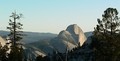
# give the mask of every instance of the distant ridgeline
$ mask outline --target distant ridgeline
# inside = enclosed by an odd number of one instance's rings
[[[44,33],[32,32],[24,32],[22,33],[26,35],[23,36],[22,42],[26,44],[31,43],[42,40],[47,39],[51,39],[57,36],[57,34],[48,33]],[[0,36],[3,36],[1,37],[6,38],[8,36],[9,32],[7,31],[0,30]]]

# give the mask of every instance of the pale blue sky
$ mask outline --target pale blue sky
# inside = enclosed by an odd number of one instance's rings
[[[9,17],[11,14],[11,12],[16,11],[19,13],[22,13],[24,16],[25,17],[21,19],[21,21],[24,25],[24,27],[23,27],[25,31],[42,32],[46,32],[57,33],[57,34],[62,30],[66,29],[67,26],[71,24],[78,24],[84,32],[90,31],[94,30],[94,26],[95,27],[97,23],[96,19],[99,18],[101,18],[101,16],[103,13],[103,11],[109,7],[117,8],[117,9],[120,13],[120,0],[0,0],[0,30],[6,30],[6,26],[8,26],[8,21]]]

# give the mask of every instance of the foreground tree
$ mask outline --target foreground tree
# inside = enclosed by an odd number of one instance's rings
[[[95,56],[95,61],[119,61],[120,59],[119,60],[120,56],[120,27],[119,29],[120,25],[120,21],[118,15],[118,11],[114,8],[107,8],[104,12],[104,14],[102,16],[102,20],[98,19],[97,22],[98,20],[98,25],[93,29],[95,29],[93,33],[94,33],[93,38],[93,43],[92,45],[94,46]]]
[[[22,61],[23,59],[23,54],[22,56],[23,52],[22,44],[20,42],[21,38],[22,40],[23,32],[21,30],[23,25],[24,24],[22,24],[19,22],[16,21],[19,20],[22,16],[22,14],[16,14],[16,12],[13,12],[11,16],[10,15],[11,19],[9,19],[9,27],[6,28],[10,30],[10,34],[8,36],[10,37],[11,43],[10,41],[11,46],[10,50],[11,49],[9,56],[8,56],[10,61]]]
[[[1,46],[0,44],[0,61],[8,61],[8,56],[7,58],[8,54],[7,53],[8,49],[7,45]]]

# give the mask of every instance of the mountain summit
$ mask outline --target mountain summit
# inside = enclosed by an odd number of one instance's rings
[[[66,51],[66,49],[70,50],[76,47],[76,46],[78,46],[78,44],[79,44],[79,46],[82,46],[86,40],[86,36],[84,34],[81,28],[77,24],[73,24],[68,26],[67,29],[60,32],[57,37],[51,40],[51,42],[50,43],[54,48],[57,49],[59,52],[63,52],[64,53]],[[80,44],[79,43],[80,43]]]
[[[80,45],[81,47],[86,40],[86,37],[83,32],[81,28],[76,24],[74,24],[69,26],[68,26],[66,30],[67,31],[70,33],[76,43],[80,43]]]

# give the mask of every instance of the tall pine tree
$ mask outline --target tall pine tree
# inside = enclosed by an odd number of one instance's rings
[[[20,42],[21,38],[22,40],[23,32],[21,31],[23,24],[22,24],[16,20],[19,20],[22,16],[22,14],[18,14],[15,12],[13,12],[11,16],[10,15],[11,19],[9,19],[9,27],[6,28],[10,30],[10,34],[8,36],[10,37],[11,43],[10,41],[11,46],[10,50],[11,49],[9,56],[8,56],[10,61],[22,61],[23,59],[23,54],[22,56],[23,51],[22,44]]]

